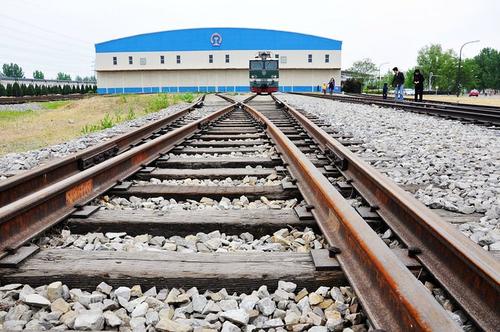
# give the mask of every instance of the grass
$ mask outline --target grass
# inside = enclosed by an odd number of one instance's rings
[[[39,103],[42,108],[45,109],[52,110],[60,108],[63,106],[67,105],[71,102],[70,101],[64,100],[62,101],[55,101],[43,102]]]
[[[40,103],[43,109],[19,112],[15,111],[0,111],[0,155],[12,152],[18,152],[36,149],[46,146],[63,142],[82,135],[108,128],[125,121],[131,120],[149,113],[155,112],[176,103],[193,101],[197,96],[193,94],[158,94],[154,95],[130,95],[108,96],[96,96],[79,100],[48,102]]]

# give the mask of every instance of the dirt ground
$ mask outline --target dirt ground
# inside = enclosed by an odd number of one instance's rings
[[[440,95],[424,95],[424,100],[435,101],[440,101],[457,103],[464,104],[487,105],[492,106],[496,106],[500,107],[500,95],[486,96],[473,97],[463,96],[458,97],[454,96]]]
[[[86,132],[98,130],[104,119],[113,125],[145,114],[152,111],[156,111],[169,105],[183,101],[179,95],[163,95],[163,99],[156,95],[122,95],[120,96],[95,96],[80,100],[56,102],[39,103],[42,109],[38,110],[18,111],[0,111],[0,155],[12,152],[26,151],[63,142],[82,135]]]

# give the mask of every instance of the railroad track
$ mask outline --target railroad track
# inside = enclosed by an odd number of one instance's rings
[[[366,104],[372,104],[384,107],[388,107],[408,110],[413,112],[459,120],[465,122],[489,126],[500,126],[500,108],[492,106],[438,102],[432,102],[426,101],[421,103],[406,100],[403,102],[398,102],[388,99],[385,100],[377,96],[354,94],[338,95],[340,94],[328,95],[323,95],[315,93],[305,93],[291,92],[294,94],[339,101],[344,102]]]
[[[227,322],[242,327],[250,323],[258,329],[281,328],[300,330],[327,324],[333,330],[349,326],[358,331],[373,328],[389,331],[452,331],[460,329],[440,303],[462,309],[467,327],[493,331],[499,326],[500,270],[498,261],[464,237],[454,228],[352,153],[358,143],[329,129],[323,131],[320,120],[273,97],[250,97],[240,103],[221,95],[229,104],[203,118],[190,121],[180,115],[175,125],[149,136],[139,144],[102,158],[103,162],[89,163],[84,170],[75,169],[66,174],[61,166],[52,181],[36,185],[30,191],[26,184],[30,176],[42,179],[53,170],[50,166],[42,172],[10,179],[10,194],[4,196],[0,211],[0,282],[41,285],[57,281],[88,291],[99,290],[95,297],[105,296],[101,281],[114,287],[132,285],[164,287],[171,289],[159,303],[149,299],[148,307],[169,305],[181,315],[163,317],[155,324],[158,330],[189,331],[195,319],[206,319],[209,312],[223,311],[209,323],[216,329],[238,330]],[[222,289],[228,292],[204,293],[206,303],[200,312],[184,307],[199,305],[198,291]],[[250,309],[242,296],[231,296],[232,292],[251,293],[257,297]],[[49,239],[40,251],[32,239],[44,232]],[[136,246],[151,246],[153,250],[123,250],[132,240]],[[114,298],[131,313],[136,311],[119,298],[115,293]],[[77,301],[92,295],[72,292]],[[28,189],[16,193],[16,181]],[[211,301],[220,306],[217,310],[206,309]],[[354,206],[350,203],[356,198],[363,203]],[[95,249],[114,245],[109,251]],[[293,293],[304,287],[311,291]],[[136,295],[135,307],[143,294]],[[63,237],[59,244],[54,236]]]
[[[0,98],[0,105],[17,104],[27,103],[32,102],[44,102],[48,101],[71,100],[82,99],[90,96],[87,94],[71,94],[69,95],[54,95],[34,96],[10,97]]]

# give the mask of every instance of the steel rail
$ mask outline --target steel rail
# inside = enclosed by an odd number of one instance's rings
[[[493,331],[500,326],[500,264],[494,257],[466,238],[455,228],[385,176],[366,163],[294,108],[274,97],[276,101],[282,104],[287,112],[303,126],[325,152],[331,152],[336,159],[344,176],[351,181],[352,185],[371,206],[376,208],[378,213],[390,227],[413,252],[422,265],[429,270],[436,279],[444,288],[470,316],[479,327],[487,331]]]
[[[418,281],[353,208],[300,150],[264,115],[248,105],[243,108],[265,127],[268,134],[272,139],[290,171],[307,203],[313,206],[312,212],[328,242],[337,252],[336,258],[357,294],[374,327],[388,331],[460,331],[458,326],[432,296],[422,283]]]
[[[486,112],[491,111],[495,113],[500,112],[500,108],[496,106],[488,105],[472,104],[464,103],[448,102],[436,100],[426,100],[422,102],[415,102],[413,98],[405,97],[404,100],[406,103],[419,105],[423,105],[427,107],[442,107],[446,108],[448,107],[452,108],[469,110],[486,111]],[[361,98],[384,101],[382,95],[366,94],[345,93],[343,94],[334,96],[341,96],[347,98],[351,97],[354,98]]]
[[[449,105],[443,106],[439,104],[425,104],[406,102],[396,102],[357,96],[350,96],[348,97],[336,95],[321,95],[310,93],[302,93],[294,92],[290,94],[302,95],[310,97],[334,100],[342,102],[368,104],[373,104],[384,107],[399,108],[418,113],[435,115],[443,117],[447,117],[493,125],[498,126],[500,125],[500,110],[496,109],[492,110],[481,109],[481,110],[459,107],[459,108]]]
[[[64,179],[0,208],[0,258],[4,256],[9,252],[18,248],[30,239],[57,223],[75,211],[82,205],[104,192],[157,158],[161,153],[170,149],[213,121],[223,116],[235,108],[234,104],[216,111],[205,117],[192,122],[127,151],[88,169]]]
[[[204,95],[183,109],[173,113],[163,118],[119,136],[113,138],[108,141],[38,167],[0,182],[0,207],[10,203],[37,190],[43,188],[64,178],[77,173],[89,167],[82,167],[82,162],[88,160],[97,163],[101,162],[129,149],[134,145],[171,123],[181,118],[194,109],[202,105],[204,99]]]

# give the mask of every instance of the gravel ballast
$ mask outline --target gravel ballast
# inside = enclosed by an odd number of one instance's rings
[[[415,197],[431,208],[440,208],[464,214],[479,213],[483,215],[479,222],[469,222],[461,224],[459,228],[464,234],[487,250],[500,250],[500,132],[480,126],[389,108],[383,108],[372,105],[352,104],[295,95],[281,95],[280,97],[294,106],[316,115],[343,134],[351,134],[356,139],[363,141],[362,150],[357,154],[368,159],[380,158],[371,164],[385,173],[398,184],[405,186],[418,186]]]
[[[224,288],[218,291],[202,291],[194,287],[187,290],[176,288],[158,288],[143,289],[140,285],[113,287],[102,281],[93,291],[70,288],[61,282],[57,281],[50,284],[33,288],[29,285],[15,284],[0,286],[0,329],[41,331],[50,329],[54,331],[75,330],[114,330],[139,332],[146,331],[194,332],[231,331],[307,331],[324,332],[331,331],[358,332],[367,331],[366,319],[355,295],[350,286],[332,287],[322,286],[313,291],[305,288],[299,289],[295,283],[286,281],[279,281],[274,292],[263,286],[245,293],[230,293]]]
[[[293,252],[306,253],[313,249],[323,249],[327,246],[323,236],[315,233],[312,229],[307,227],[301,230],[283,228],[273,233],[258,237],[248,232],[235,235],[231,235],[218,231],[207,233],[201,232],[184,236],[173,236],[167,237],[159,235],[155,236],[148,234],[132,236],[122,232],[92,233],[82,234],[73,234],[68,230],[64,230],[53,236],[40,238],[39,243],[45,248],[58,248],[81,249],[87,251],[115,251],[138,252],[148,251],[153,252],[171,251],[186,253],[200,253],[253,252]]]

